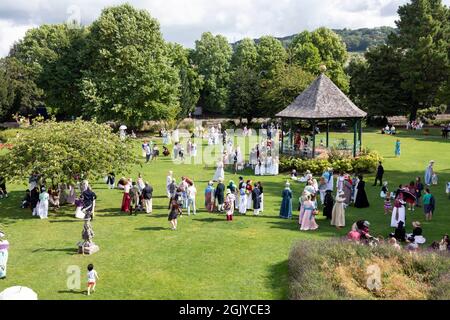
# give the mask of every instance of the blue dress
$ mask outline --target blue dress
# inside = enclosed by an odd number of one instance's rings
[[[288,188],[287,188],[283,191],[282,196],[282,202],[280,210],[280,217],[286,219],[291,219],[292,217],[292,191]]]
[[[395,154],[396,156],[400,156],[401,152],[401,146],[400,142],[396,142],[395,149]]]

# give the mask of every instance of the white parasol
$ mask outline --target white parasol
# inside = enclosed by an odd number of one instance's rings
[[[38,300],[38,297],[36,293],[31,289],[26,287],[20,286],[14,286],[6,289],[0,293],[0,300]]]
[[[127,126],[123,125],[122,124],[119,128],[119,130],[127,130]]]

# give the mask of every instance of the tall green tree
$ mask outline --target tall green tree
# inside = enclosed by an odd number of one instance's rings
[[[187,49],[178,44],[169,44],[169,49],[173,64],[179,73],[180,83],[181,87],[180,88],[179,99],[180,109],[176,117],[178,124],[191,113],[194,112],[200,97],[200,91],[203,85],[203,77],[199,75],[197,66],[193,64],[192,57],[192,50]]]
[[[273,80],[262,83],[263,97],[263,105],[264,115],[268,117],[272,117],[293,102],[295,98],[303,92],[314,80],[315,76],[296,65],[285,64],[278,66],[274,73]]]
[[[321,73],[320,66],[323,63],[327,68],[327,74],[336,85],[340,87],[344,92],[348,92],[349,88],[349,80],[344,70],[345,65],[348,59],[348,55],[345,44],[341,38],[334,32],[327,28],[320,28],[312,32],[305,31],[297,35],[293,40],[289,47],[290,57],[291,62],[298,65],[307,71],[317,75]]]
[[[240,41],[235,50],[232,57],[231,65],[232,69],[236,69],[241,67],[253,70],[256,69],[258,58],[258,54],[256,46],[254,40],[249,38],[245,38]]]
[[[180,82],[178,71],[174,66],[170,58],[168,47],[163,39],[158,21],[150,16],[146,10],[137,10],[130,5],[126,4],[119,6],[106,8],[90,28],[90,33],[87,38],[87,51],[85,57],[88,61],[92,62],[83,73],[82,88],[82,94],[85,100],[84,109],[84,114],[95,117],[102,121],[118,121],[132,127],[139,128],[145,120],[173,119],[179,111]]]
[[[409,99],[408,94],[401,86],[403,79],[401,74],[400,65],[402,58],[402,53],[387,45],[381,45],[371,48],[365,55],[365,59],[360,58],[352,59],[348,66],[347,71],[351,79],[350,92],[350,96],[356,104],[368,112],[370,116],[391,116],[402,115],[407,112]]]
[[[403,53],[400,68],[403,80],[401,86],[410,95],[410,113],[411,119],[415,119],[419,109],[450,103],[449,95],[447,90],[450,73],[449,51],[450,27],[450,19],[449,9],[443,5],[441,0],[413,0],[399,8],[398,13],[400,18],[396,23],[398,30],[398,34],[392,34],[389,40],[389,44]]]
[[[32,65],[23,63],[14,57],[7,57],[0,60],[0,119],[4,120],[11,119],[14,114],[18,113],[25,116],[32,115],[35,111],[36,107],[42,105],[42,101],[43,91],[39,88],[33,80],[36,74],[33,69]]]
[[[245,118],[249,124],[253,119],[263,115],[261,104],[261,97],[260,76],[256,70],[249,68],[244,65],[236,67],[232,74],[232,80],[230,84],[230,97],[227,112],[227,116],[239,118],[241,122]]]
[[[277,68],[285,63],[287,59],[287,53],[285,49],[280,41],[274,37],[270,36],[261,37],[257,46],[257,51],[258,55],[257,62],[257,69],[264,77],[268,79],[272,77],[274,72]]]
[[[200,98],[199,105],[202,106],[204,111],[212,113],[221,113],[225,110],[229,97],[230,67],[232,52],[232,48],[225,37],[220,35],[214,36],[210,31],[202,34],[201,39],[195,42],[194,62],[198,67],[199,73],[203,76],[204,82]]]
[[[63,24],[57,24],[53,25],[43,25],[39,27],[28,30],[24,38],[14,45],[11,51],[10,56],[15,58],[28,67],[32,73],[27,81],[34,81],[39,88],[43,90],[43,96],[46,106],[54,110],[56,114],[68,116],[74,116],[81,115],[82,111],[80,90],[81,76],[81,71],[85,65],[85,61],[81,55],[84,49],[87,32],[86,28]]]

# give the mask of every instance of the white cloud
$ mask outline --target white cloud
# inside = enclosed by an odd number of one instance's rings
[[[166,39],[192,47],[203,31],[209,31],[222,34],[228,37],[230,41],[235,41],[245,37],[251,37],[255,38],[267,34],[278,36],[285,36],[300,32],[306,29],[311,30],[321,26],[326,26],[332,28],[350,28],[371,27],[385,25],[393,26],[397,16],[396,11],[399,5],[404,4],[408,0],[253,0],[129,0],[127,1],[138,8],[147,9],[152,15],[160,21],[162,31]],[[0,2],[0,55],[5,55],[8,51],[13,42],[21,38],[29,27],[46,23],[60,23],[66,21],[70,16],[69,8],[74,5],[78,7],[82,24],[88,24],[98,17],[102,9],[106,6],[116,5],[125,2],[124,0],[15,0]],[[450,0],[444,0],[445,4],[450,4]]]
[[[14,42],[23,37],[28,29],[29,29],[35,26],[31,25],[16,25],[10,21],[0,20],[0,57],[8,55],[10,49]]]

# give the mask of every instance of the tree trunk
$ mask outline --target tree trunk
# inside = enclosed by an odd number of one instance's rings
[[[417,106],[413,106],[411,110],[410,117],[410,119],[408,120],[412,121],[416,121],[417,119],[417,114],[418,108]]]
[[[247,126],[249,127],[251,123],[253,118],[252,117],[248,117],[246,118],[247,120]]]

